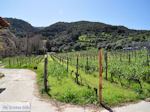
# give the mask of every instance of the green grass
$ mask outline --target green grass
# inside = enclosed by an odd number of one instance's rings
[[[104,102],[111,106],[113,105],[117,105],[121,103],[130,102],[150,97],[149,92],[150,88],[150,84],[143,80],[144,74],[148,74],[149,72],[149,66],[143,64],[146,60],[146,52],[144,51],[139,51],[138,57],[135,60],[132,55],[130,65],[128,62],[128,56],[126,59],[126,53],[124,53],[122,58],[122,62],[120,62],[120,57],[119,59],[120,54],[117,52],[114,54],[109,54],[109,62],[108,80],[107,82],[104,78],[103,87],[103,96]],[[77,71],[75,70],[76,60],[76,55],[79,55],[79,71],[80,77],[79,79],[82,84],[77,86],[88,88],[89,85],[90,87],[90,91],[93,91],[91,96],[92,96],[96,95],[92,88],[98,88],[98,70],[96,69],[92,70],[92,72],[87,72],[85,71],[86,59],[86,55],[90,56],[89,57],[89,63],[90,69],[94,67],[98,69],[98,60],[96,59],[95,58],[97,54],[95,56],[95,53],[88,55],[90,53],[82,52],[71,52],[73,53],[63,54],[58,54],[57,56],[62,58],[63,62],[59,62],[61,61],[59,59],[55,59],[56,62],[64,66],[64,71],[66,68],[66,57],[68,54],[69,58],[71,57],[69,68],[70,71],[74,71],[73,75]],[[132,77],[135,75],[137,79],[138,78],[139,78],[142,84],[142,92],[138,83],[134,82],[132,82],[129,86],[128,81],[128,77]],[[110,76],[112,72],[112,70],[115,71],[114,78],[115,82],[111,83],[111,78]],[[95,98],[94,102],[89,96],[90,103],[98,103],[98,98]],[[87,103],[86,99],[83,103],[83,101],[78,101],[78,104],[85,104]],[[72,76],[70,72],[68,75],[71,76],[73,82],[77,85],[74,81],[75,76]],[[58,100],[66,102],[64,99],[59,99],[58,97]],[[75,92],[77,97],[79,93],[80,93],[73,91],[74,94]],[[120,84],[120,80],[121,80],[124,85],[123,86]],[[62,88],[66,88],[66,84],[64,84]],[[73,87],[68,81],[65,82]],[[118,75],[122,75],[120,79],[119,80]],[[105,70],[103,74],[105,78]],[[105,66],[102,68],[105,69]],[[105,63],[102,64],[105,65]],[[74,90],[78,91],[75,89],[74,89]],[[77,102],[72,102],[75,103]]]
[[[98,104],[99,100],[98,99],[98,95],[95,93],[94,88],[98,89],[99,79],[98,71],[98,67],[97,50],[92,50],[88,51],[76,52],[56,54],[56,57],[52,56],[48,56],[48,83],[49,89],[48,93],[50,98],[55,99],[62,102],[77,104],[83,105],[86,104]],[[109,60],[108,67],[108,80],[105,80],[105,62],[103,61],[103,97],[103,101],[107,104],[111,106],[118,105],[122,103],[131,102],[150,97],[149,93],[150,91],[150,84],[148,83],[149,79],[149,67],[146,63],[146,51],[138,51],[136,58],[132,54],[130,64],[127,56],[128,56],[126,52],[121,52],[121,62],[120,59],[120,52],[108,52],[108,59]],[[45,95],[43,83],[44,64],[43,60],[39,61],[35,61],[43,58],[33,56],[29,58],[22,57],[7,58],[2,60],[6,67],[13,68],[32,68],[36,65],[38,69],[36,70],[37,74],[37,81],[39,88],[40,92]],[[79,74],[80,74],[79,78],[80,86],[75,82],[76,62],[76,58],[77,54],[79,57]],[[132,77],[135,76],[141,81],[142,87],[142,92],[140,87],[138,83],[133,82],[129,85],[128,78]],[[68,55],[69,59],[69,70],[67,73],[66,61]],[[86,70],[87,56],[89,60],[88,64],[89,70]],[[59,61],[58,57],[61,57],[63,61]],[[114,81],[113,83],[111,77],[112,73]],[[13,60],[11,65],[9,59]],[[122,85],[120,84],[120,80],[124,84]],[[15,63],[17,59],[18,58],[18,63]],[[118,78],[119,75],[122,78]]]
[[[58,63],[54,61],[50,58],[49,57],[48,72],[48,81],[50,86],[50,90],[49,93],[51,96],[51,98],[53,98],[63,102],[70,103],[79,104],[83,104],[92,103],[97,101],[96,96],[97,95],[93,94],[94,92],[87,88],[86,87],[77,85],[74,81],[74,80],[70,74],[71,73],[67,73],[66,70],[63,65],[61,65]],[[44,88],[42,87],[43,82],[43,63],[41,63],[38,68],[40,68],[37,71],[38,75],[37,80],[38,80],[38,84],[42,86],[40,86],[42,93]]]
[[[90,74],[85,74],[84,71],[80,70],[79,73],[81,74],[82,80],[84,85],[78,85],[75,83],[74,76],[71,72],[73,69],[75,72],[75,68],[73,66],[69,66],[69,73],[66,72],[66,68],[65,64],[61,64],[58,62],[51,59],[49,56],[48,75],[49,88],[50,87],[49,93],[51,96],[51,98],[57,99],[57,100],[68,103],[81,104],[81,105],[86,104],[98,104],[98,98],[94,90],[93,89],[94,87],[98,88],[98,76],[96,76],[96,77]],[[103,95],[105,103],[112,106],[115,105],[126,102],[138,100],[139,99],[138,94],[131,90],[132,89],[123,88],[120,86],[116,84],[113,84],[108,81],[104,81],[103,84]],[[40,86],[41,84],[41,92],[44,89],[42,85],[43,85],[43,63],[41,63],[38,68],[41,68],[37,70],[38,74],[38,82]],[[87,82],[91,87],[92,88],[88,88],[86,85]]]
[[[27,56],[29,57],[23,56],[16,56],[14,57],[9,57],[2,59],[2,62],[6,69],[7,68],[27,68],[32,69],[37,66],[37,65],[43,58],[43,56]]]

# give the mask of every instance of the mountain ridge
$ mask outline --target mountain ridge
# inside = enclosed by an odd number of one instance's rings
[[[8,29],[15,35],[17,39],[22,40],[24,40],[20,42],[22,42],[22,46],[24,46],[23,44],[27,44],[24,38],[29,37],[30,41],[36,40],[36,39],[42,43],[44,41],[46,47],[49,52],[53,51],[54,52],[74,51],[75,50],[83,50],[91,48],[106,47],[110,49],[121,49],[125,47],[132,46],[133,42],[135,44],[134,45],[138,43],[149,42],[150,40],[150,30],[140,30],[130,29],[124,26],[120,25],[114,26],[116,25],[111,25],[99,22],[82,21],[70,22],[58,22],[53,24],[46,27],[37,27],[33,26],[29,23],[23,20],[14,18],[5,18],[11,25]],[[34,42],[29,42],[33,44],[34,44]]]

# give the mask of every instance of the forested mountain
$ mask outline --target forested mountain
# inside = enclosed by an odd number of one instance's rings
[[[98,22],[80,21],[76,22],[58,22],[47,27],[33,27],[32,25],[25,21],[19,19],[9,18],[4,18],[10,23],[10,27],[7,30],[7,32],[0,32],[1,35],[6,35],[7,39],[12,37],[13,36],[18,42],[12,40],[16,47],[20,46],[17,50],[19,49],[19,52],[25,53],[27,49],[27,45],[29,46],[28,48],[28,52],[33,53],[41,51],[46,47],[48,51],[53,51],[58,52],[69,51],[80,50],[89,49],[95,47],[95,48],[102,47],[106,47],[109,49],[121,49],[125,47],[134,46],[139,46],[139,47],[150,43],[150,31],[138,30],[129,29],[123,26],[115,26],[102,23]],[[13,35],[8,35],[8,32],[10,32]],[[6,41],[2,41],[6,44],[7,46]],[[5,44],[1,44],[1,46],[3,45]]]
[[[149,31],[135,30],[129,29],[123,26],[115,26],[109,25],[102,23],[96,22],[80,21],[78,22],[74,22],[70,23],[60,22],[54,24],[41,30],[40,33],[41,34],[49,39],[47,43],[47,47],[49,51],[67,51],[78,50],[87,49],[93,47],[107,47],[110,49],[121,49],[124,47],[131,46],[132,44],[136,45],[135,44],[139,46],[139,44],[147,41],[150,40],[150,33]]]
[[[100,33],[104,32],[109,33],[127,33],[131,31],[132,30],[127,29],[126,27],[120,26],[113,26],[101,23],[96,22],[81,21],[77,22],[73,22],[71,23],[59,22],[54,24],[48,27],[44,27],[46,28],[41,31],[43,35],[49,37],[49,38],[53,38],[56,34],[64,32],[67,34],[72,33],[72,34],[76,33],[83,34]]]
[[[5,18],[10,24],[10,28],[9,28],[12,33],[13,33],[18,37],[24,37],[30,34],[30,35],[36,33],[38,30],[39,32],[39,29],[34,27],[30,24],[27,22],[23,20],[12,18]]]

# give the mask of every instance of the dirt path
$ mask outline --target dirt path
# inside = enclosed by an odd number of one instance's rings
[[[0,88],[5,88],[5,90],[1,92],[0,93],[0,102],[29,102],[31,105],[31,112],[109,112],[101,108],[91,107],[93,106],[87,106],[83,107],[69,104],[64,104],[57,102],[49,100],[48,101],[44,100],[37,96],[37,91],[35,88],[36,83],[35,81],[36,75],[33,71],[29,70],[21,69],[6,69],[0,68],[0,72],[4,73],[5,75],[5,77],[1,79],[0,80]],[[150,102],[147,102],[143,101],[136,104],[131,104],[126,106],[113,108],[114,112],[150,112]]]

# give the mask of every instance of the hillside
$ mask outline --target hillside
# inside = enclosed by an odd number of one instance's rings
[[[24,40],[19,44],[24,47],[22,51],[25,51],[25,44],[26,40],[23,38],[28,36],[32,45],[30,45],[31,51],[32,52],[43,48],[44,47],[40,48],[36,49],[37,43],[37,41],[35,46],[34,44],[35,40],[38,40],[38,44],[43,42],[44,39],[44,44],[46,41],[46,48],[50,51],[58,52],[69,51],[74,51],[88,49],[95,47],[94,48],[102,47],[106,47],[109,49],[121,49],[125,47],[133,46],[137,46],[140,47],[144,45],[149,44],[150,40],[150,31],[135,30],[129,29],[123,26],[115,26],[102,23],[98,22],[81,21],[68,23],[69,22],[58,22],[47,27],[33,27],[32,25],[25,21],[18,19],[10,18],[6,18],[6,19],[11,25],[9,29],[19,40]]]
[[[132,30],[127,28],[123,26],[116,26],[108,25],[103,23],[93,22],[84,21],[80,21],[78,22],[74,22],[70,23],[60,22],[54,24],[40,31],[40,32],[43,36],[48,37],[49,41],[48,42],[47,47],[49,51],[65,51],[80,50],[87,49],[93,47],[106,47],[106,46],[110,49],[121,49],[124,47],[134,45],[140,46],[141,43],[145,42],[150,40],[150,32],[148,31],[144,31]]]
[[[12,18],[5,18],[10,24],[11,25],[9,29],[10,29],[10,31],[16,35],[18,37],[24,37],[28,34],[29,35],[30,33],[30,35],[35,33],[35,32],[39,31],[38,28],[33,27],[32,25],[27,22],[23,20]]]

